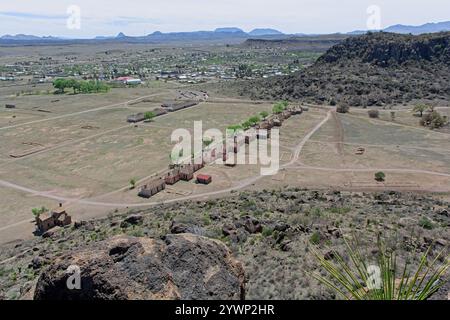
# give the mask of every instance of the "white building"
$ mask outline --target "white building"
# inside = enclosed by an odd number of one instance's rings
[[[125,79],[125,84],[130,85],[140,85],[142,83],[141,79],[127,79],[126,81]]]

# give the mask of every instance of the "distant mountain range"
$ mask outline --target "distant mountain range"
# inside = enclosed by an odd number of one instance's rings
[[[283,33],[277,30],[273,29],[265,28],[267,29],[255,29],[250,32],[249,31],[249,35],[254,36],[275,35],[283,35]]]
[[[41,37],[32,35],[18,34],[16,35],[5,35],[1,37],[0,38],[0,39],[5,40],[13,40],[26,41],[45,40],[61,40],[61,38],[59,38],[51,36],[47,36]]]
[[[433,33],[445,31],[450,31],[450,21],[446,21],[448,22],[429,23],[419,26],[395,25],[387,28],[383,30],[386,32],[398,33],[405,34],[416,34]]]
[[[248,32],[236,27],[224,27],[211,31],[175,32],[165,33],[158,31],[152,33],[144,36],[128,36],[121,31],[116,37],[106,36],[98,36],[91,40],[139,42],[160,42],[183,41],[221,40],[234,39],[246,39],[258,37],[267,38],[278,38],[282,39],[293,35],[285,34],[275,29],[265,28],[259,28]],[[429,23],[419,26],[397,25],[391,26],[383,30],[385,32],[408,34],[410,33],[415,35],[427,33],[432,33],[444,31],[450,31],[450,21],[447,22]],[[42,41],[46,42],[51,41],[88,41],[90,40],[71,39],[73,40],[49,36],[40,37],[32,35],[19,34],[17,35],[5,35],[0,38],[0,42],[31,41],[35,42]],[[363,30],[357,30],[346,34],[351,35],[364,34],[369,31]],[[297,32],[296,36],[309,36],[306,34]]]

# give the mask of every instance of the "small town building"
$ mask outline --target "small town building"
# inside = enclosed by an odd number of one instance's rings
[[[132,79],[127,79],[125,82],[126,85],[138,85],[142,84],[142,80],[141,79],[137,79],[131,78]]]
[[[169,112],[173,112],[188,108],[198,105],[198,102],[194,101],[187,101],[185,102],[167,102],[162,104],[161,107],[166,109]]]
[[[237,154],[240,150],[240,145],[236,142],[235,141],[233,148],[233,152]]]
[[[154,113],[155,117],[161,116],[162,115],[167,114],[167,110],[163,108],[157,108],[152,111]]]
[[[115,79],[115,81],[120,82],[126,85],[138,85],[142,83],[142,81],[141,79],[137,79],[129,76],[124,76],[126,77],[119,77]]]
[[[187,165],[183,167],[182,167],[180,171],[180,179],[184,181],[189,181],[193,179],[194,175],[194,169],[192,165]]]
[[[282,119],[284,120],[289,119],[292,115],[292,113],[288,110],[286,110],[282,112],[281,115]]]
[[[244,133],[245,137],[245,144],[249,144],[253,141],[255,141],[257,137],[256,136],[256,131],[254,129],[250,129],[252,130],[249,130]]]
[[[293,106],[288,109],[291,113],[293,115],[298,115],[303,113],[303,110],[301,106]]]
[[[131,115],[127,117],[127,122],[131,123],[135,123],[144,121],[145,119],[145,114],[143,113],[139,113],[137,114]]]
[[[198,171],[204,167],[204,163],[203,162],[201,163],[195,163],[194,161],[193,167],[193,171],[196,172]]]
[[[281,127],[282,125],[282,120],[281,120],[277,118],[273,120],[273,125],[276,127]]]
[[[197,181],[198,183],[207,185],[211,183],[212,181],[212,177],[209,175],[204,174],[201,174],[197,175]]]
[[[165,177],[165,183],[168,185],[173,185],[179,181],[180,179],[180,171],[178,168],[172,169],[174,170],[169,171]]]
[[[156,179],[141,188],[140,193],[139,191],[138,196],[143,198],[147,198],[147,199],[158,193],[162,191],[166,188],[166,184],[164,179],[160,178],[161,179]]]
[[[62,227],[66,226],[71,224],[71,216],[67,214],[66,210],[62,207],[61,203],[58,208],[48,212],[42,214],[36,217],[36,224],[38,231],[43,233],[57,226]]]

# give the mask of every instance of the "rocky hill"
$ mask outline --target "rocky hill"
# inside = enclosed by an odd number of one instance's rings
[[[34,300],[93,300],[97,299],[106,300],[138,300],[173,299],[178,300],[207,299],[236,300],[245,298],[245,277],[242,265],[232,258],[231,253],[222,242],[201,237],[190,234],[182,235],[168,235],[162,239],[138,238],[127,236],[120,236],[90,245],[80,250],[72,251],[51,261],[50,266],[40,275],[34,294]],[[68,278],[67,271],[70,265],[77,265],[80,269],[81,278],[79,290],[68,290],[66,283]]]
[[[276,39],[262,39],[260,38],[248,39],[244,42],[243,42],[242,46],[246,48],[257,49],[266,49],[271,48],[278,49],[282,49],[299,50],[309,52],[318,52],[322,53],[327,51],[331,47],[341,42],[350,36],[347,35],[334,34],[334,35],[305,36],[294,36],[286,38]]]
[[[239,85],[237,90],[242,95],[260,99],[281,99],[300,100],[331,105],[344,103],[353,106],[367,106],[393,104],[399,104],[421,99],[432,100],[436,99],[449,100],[450,96],[450,32],[422,35],[418,36],[394,34],[381,32],[349,38],[331,48],[310,67],[305,70],[294,75]]]
[[[373,193],[355,193],[332,191],[314,191],[286,188],[285,189],[237,193],[223,199],[163,205],[144,210],[113,214],[103,219],[75,223],[73,227],[56,230],[41,238],[0,246],[0,296],[6,299],[45,299],[50,297],[119,299],[134,298],[219,298],[234,299],[241,298],[244,280],[240,262],[245,270],[245,295],[247,299],[334,299],[335,295],[306,274],[318,269],[318,264],[311,254],[311,245],[318,245],[325,255],[332,249],[344,253],[343,236],[356,235],[369,261],[377,251],[376,238],[380,233],[389,247],[397,250],[400,264],[408,257],[414,265],[431,244],[433,254],[449,247],[450,203],[425,195],[393,192]],[[83,295],[74,296],[61,287],[64,277],[62,270],[73,262],[79,264],[85,276],[84,281],[90,285]],[[447,298],[448,285],[433,298]],[[231,249],[232,255],[225,246]]]

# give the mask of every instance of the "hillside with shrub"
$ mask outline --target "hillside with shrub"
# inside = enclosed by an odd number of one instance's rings
[[[448,100],[450,96],[450,83],[449,79],[450,71],[450,32],[416,36],[395,34],[380,32],[349,38],[332,47],[316,61],[314,65],[296,74],[243,84],[239,84],[238,92],[242,96],[248,96],[255,99],[281,99],[300,100],[323,104],[347,104],[351,106],[378,106],[405,103],[420,100]]]

